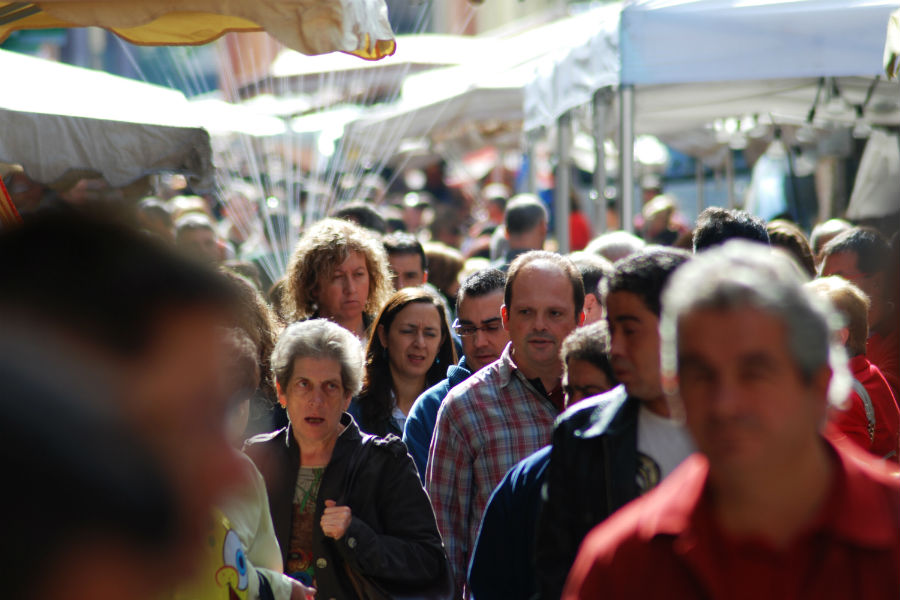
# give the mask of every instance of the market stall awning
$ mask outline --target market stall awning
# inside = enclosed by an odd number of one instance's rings
[[[593,36],[610,9],[600,7],[504,37],[485,37],[483,55],[456,66],[430,70],[405,78],[399,102],[375,107],[348,126],[345,141],[349,148],[363,155],[385,156],[394,153],[405,140],[427,137],[433,142],[460,141],[465,149],[479,148],[486,140],[496,144],[493,134],[512,140],[518,146],[523,116],[523,97],[526,84],[533,80],[540,65],[550,58]]]
[[[15,30],[97,26],[108,29],[131,43],[142,45],[191,45],[208,43],[229,32],[266,31],[283,44],[305,54],[321,54],[336,51],[351,53],[366,59],[378,59],[394,53],[395,45],[384,0],[46,0],[39,2],[0,2],[0,42]]]
[[[623,83],[638,84],[674,83],[812,77],[875,76],[881,72],[882,38],[887,17],[897,6],[895,0],[793,0],[782,2],[748,2],[741,0],[636,0],[624,6],[620,31]]]
[[[362,61],[340,52],[311,57],[292,50],[282,50],[266,69],[260,71],[252,82],[242,84],[241,97],[252,97],[269,93],[277,94],[281,98],[299,97],[297,101],[309,106],[352,101],[364,104],[371,104],[395,95],[407,76],[427,70],[481,60],[493,47],[490,41],[474,36],[434,34],[412,34],[396,36],[397,52],[378,61]]]
[[[0,50],[0,71],[10,80],[28,84],[7,86],[0,96],[0,162],[21,165],[29,177],[42,183],[53,184],[70,172],[100,175],[113,187],[122,187],[148,174],[164,171],[183,172],[201,186],[211,182],[212,166],[209,133],[201,127],[195,111],[184,95],[177,91],[99,72]]]
[[[894,78],[900,70],[900,8],[892,13],[889,19],[887,34],[884,52],[884,66],[888,77]]]

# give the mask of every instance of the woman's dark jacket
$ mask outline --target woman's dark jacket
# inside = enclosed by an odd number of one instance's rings
[[[357,595],[346,572],[348,567],[371,578],[389,590],[412,590],[429,587],[441,575],[446,559],[431,504],[421,484],[413,462],[401,441],[396,438],[376,438],[364,445],[359,428],[346,412],[340,421],[347,428],[340,434],[322,478],[316,504],[312,551],[316,568],[317,598],[357,599]],[[275,533],[286,561],[291,532],[292,504],[300,461],[299,448],[289,426],[278,431],[257,436],[248,440],[245,450],[265,479]],[[352,521],[343,537],[338,541],[325,536],[319,524],[327,498],[352,508]],[[364,452],[350,490],[346,490],[348,465],[355,452]]]

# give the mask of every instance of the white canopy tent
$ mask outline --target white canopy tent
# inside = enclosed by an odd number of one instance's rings
[[[509,36],[485,37],[480,44],[480,56],[458,66],[433,70],[408,77],[403,85],[400,99],[397,103],[372,110],[348,127],[346,145],[354,151],[363,154],[391,155],[407,139],[426,137],[439,144],[473,137],[480,140],[503,138],[506,133],[513,132],[512,136],[505,137],[518,146],[523,116],[523,92],[527,83],[534,79],[538,65],[549,56],[564,52],[574,45],[585,43],[617,7],[603,6],[581,14],[562,19]]]
[[[0,67],[9,80],[28,84],[7,86],[0,98],[0,162],[22,165],[27,175],[37,181],[47,184],[57,182],[70,170],[102,176],[112,187],[122,187],[148,174],[164,171],[182,172],[200,182],[209,183],[212,167],[209,134],[200,127],[186,98],[180,92],[103,73],[0,50]]]
[[[290,94],[325,94],[340,101],[355,96],[377,97],[378,92],[398,90],[406,76],[432,69],[456,65],[478,60],[491,45],[481,37],[433,34],[398,35],[394,54],[375,61],[362,61],[348,54],[337,53],[309,56],[290,49],[282,50],[271,64],[268,70],[251,88],[257,93],[274,93],[281,97]]]
[[[857,116],[854,106],[863,104],[872,78],[881,73],[885,22],[896,4],[882,0],[798,0],[791,2],[749,2],[738,0],[635,0],[624,5],[615,26],[602,29],[588,44],[605,48],[616,57],[608,72],[599,75],[585,60],[589,47],[574,48],[566,55],[547,65],[525,91],[525,131],[551,126],[574,107],[597,102],[597,92],[614,80],[619,84],[620,134],[626,142],[622,144],[623,223],[630,227],[633,197],[630,145],[635,133],[653,133],[676,146],[685,139],[697,149],[704,143],[719,143],[697,135],[698,127],[716,118],[760,114],[785,122],[804,123],[819,92],[822,77],[840,78],[841,109],[824,116],[820,109],[819,120],[852,122]],[[874,89],[864,116],[872,124],[895,124],[900,122],[897,84],[881,82]],[[613,128],[607,122],[594,127],[603,133]],[[830,83],[826,95],[834,92]]]

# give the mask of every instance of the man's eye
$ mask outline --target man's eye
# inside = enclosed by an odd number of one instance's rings
[[[468,336],[476,334],[476,328],[473,326],[462,326],[457,328],[458,334],[462,336]]]
[[[500,329],[501,325],[499,322],[491,322],[484,325],[484,329],[489,332],[494,332]]]

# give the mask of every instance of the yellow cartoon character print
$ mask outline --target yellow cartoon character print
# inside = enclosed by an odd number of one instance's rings
[[[232,529],[229,521],[219,510],[214,509],[210,520],[207,538],[204,548],[203,566],[190,585],[178,590],[174,596],[174,600],[249,600],[249,566],[246,559],[243,545],[236,532]]]

